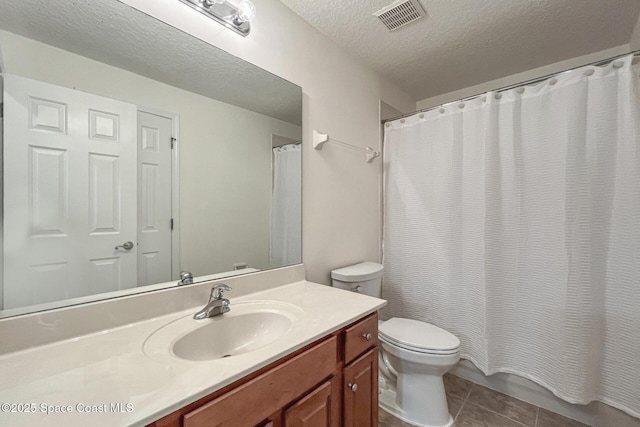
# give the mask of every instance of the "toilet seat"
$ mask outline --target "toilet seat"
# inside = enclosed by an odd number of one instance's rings
[[[424,354],[445,355],[455,354],[459,351],[460,343],[459,339],[454,335],[443,329],[428,323],[410,319],[398,318],[392,318],[379,326],[379,338],[388,343],[407,350]]]

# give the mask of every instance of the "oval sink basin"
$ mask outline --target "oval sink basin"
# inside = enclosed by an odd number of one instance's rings
[[[275,342],[290,331],[294,321],[302,315],[302,310],[290,304],[271,301],[259,301],[244,303],[232,304],[230,312],[207,319],[198,320],[192,319],[193,313],[169,323],[152,334],[144,343],[144,352],[151,357],[161,357],[172,356],[191,361],[210,361],[243,354],[260,349]]]
[[[291,319],[281,313],[267,312],[247,313],[242,315],[229,317],[220,316],[219,321],[213,320],[178,339],[173,346],[173,353],[179,357],[190,360],[208,360],[237,355],[258,349],[272,342],[286,333],[292,325]]]

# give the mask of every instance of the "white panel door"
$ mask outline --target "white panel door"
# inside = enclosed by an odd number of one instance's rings
[[[171,166],[172,154],[172,119],[140,111],[138,115],[138,154],[139,158],[138,199],[138,286],[172,281],[172,230],[171,226],[172,192]]]
[[[137,157],[136,142],[136,106],[122,102],[17,76],[4,75],[5,130],[4,147],[4,309],[43,303],[128,288],[136,286]],[[135,244],[131,250],[114,248],[130,240]]]

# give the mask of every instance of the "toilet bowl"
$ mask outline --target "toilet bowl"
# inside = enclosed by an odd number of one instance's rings
[[[446,427],[453,425],[453,418],[449,413],[442,376],[458,362],[460,341],[452,334],[431,324],[411,319],[393,318],[379,324],[379,406],[399,419],[413,425],[423,427]],[[332,286],[376,297],[381,297],[381,283],[383,267],[379,263],[365,262],[332,271]]]
[[[442,329],[430,324],[410,319],[393,318],[379,326],[380,353],[379,398],[380,406],[389,413],[410,424],[423,427],[449,426],[453,425],[453,418],[449,413],[442,376],[452,368],[459,360],[459,340],[453,335]]]

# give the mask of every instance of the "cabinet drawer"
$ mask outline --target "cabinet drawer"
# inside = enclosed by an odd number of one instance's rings
[[[378,345],[378,318],[377,313],[375,313],[346,329],[345,334],[345,342],[344,346],[345,364],[350,362],[370,348]]]
[[[292,402],[326,378],[336,373],[337,365],[337,337],[332,337],[299,355],[191,412],[183,416],[183,427],[228,427],[254,426],[273,414],[274,409],[283,407]]]

